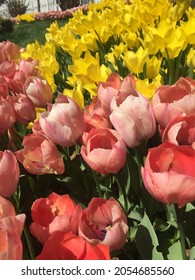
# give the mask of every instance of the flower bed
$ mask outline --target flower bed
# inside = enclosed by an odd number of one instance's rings
[[[0,235],[3,245],[0,249],[0,259],[75,259],[79,260],[100,259],[151,259],[156,260],[195,259],[195,174],[194,170],[195,158],[194,140],[195,100],[194,51],[195,39],[194,32],[195,10],[189,7],[188,1],[176,1],[175,5],[167,1],[142,1],[137,0],[126,3],[121,0],[106,0],[100,3],[88,5],[88,12],[78,9],[66,25],[60,28],[56,21],[47,29],[45,46],[37,43],[29,44],[23,49],[9,41],[0,43],[0,210]]]

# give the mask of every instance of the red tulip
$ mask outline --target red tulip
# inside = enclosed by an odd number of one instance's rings
[[[126,159],[126,147],[125,143],[120,135],[114,130],[106,128],[96,128],[98,129],[93,129],[88,133],[83,133],[83,141],[84,145],[81,148],[81,154],[83,158],[86,162],[93,170],[102,174],[117,173],[125,165]]]
[[[14,193],[16,191],[17,185],[19,180],[20,172],[17,160],[14,154],[14,153],[9,150],[4,150],[6,151],[0,151],[0,195],[4,197],[11,197]]]
[[[77,236],[72,233],[57,232],[53,233],[45,244],[40,255],[35,260],[109,260],[110,258],[109,251],[109,247],[101,244],[96,245],[92,245],[85,240],[81,237]]]
[[[32,206],[31,210],[33,223],[30,226],[31,233],[43,244],[45,243],[51,234],[57,231],[69,232],[70,231],[76,234],[78,233],[78,227],[81,217],[82,213],[82,209],[80,205],[76,205],[72,199],[67,195],[59,195],[55,193],[51,193],[47,198],[40,198],[35,201]]]
[[[142,177],[146,188],[154,198],[160,201],[165,204],[170,204],[175,203],[182,207],[187,203],[195,200],[195,175],[194,171],[195,161],[195,150],[190,146],[178,146],[169,142],[165,142],[159,146],[154,148],[149,149],[148,155],[147,155],[144,167],[142,167]]]
[[[89,242],[93,244],[98,244],[100,243],[109,246],[111,250],[121,249],[126,241],[126,237],[128,229],[127,220],[126,216],[119,203],[115,199],[111,198],[108,200],[101,198],[93,198],[84,212],[81,221],[79,228],[79,235],[85,238]]]
[[[23,250],[21,239],[21,236],[24,224],[25,219],[25,215],[24,214],[16,215],[14,208],[10,202],[6,199],[0,196],[0,260],[22,260]]]
[[[55,144],[44,136],[40,134],[31,134],[24,137],[22,144],[24,147],[23,149],[15,152],[17,159],[22,163],[24,167],[29,173],[34,174],[42,175],[43,174],[63,174],[64,172],[64,165],[63,160]]]

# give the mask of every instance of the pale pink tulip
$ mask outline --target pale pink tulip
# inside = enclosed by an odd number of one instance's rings
[[[20,57],[20,51],[18,45],[16,45],[16,44],[9,41],[2,41],[4,42],[0,42],[0,63],[4,62],[5,61],[15,59],[19,59]]]
[[[149,100],[139,93],[132,87],[127,93],[118,92],[112,100],[110,107],[111,107],[111,111],[110,118],[111,122],[114,127],[123,138],[126,143],[128,147],[133,148],[139,145],[143,141],[150,139],[154,135],[156,131],[156,124],[154,115],[152,107]]]
[[[23,252],[23,248],[21,238],[21,236],[26,216],[25,215],[25,214],[16,215],[14,208],[10,202],[6,199],[0,196],[0,238],[1,242],[0,249],[0,260],[21,260],[22,258]]]
[[[64,165],[63,160],[56,146],[52,141],[40,134],[31,134],[24,137],[22,144],[24,147],[23,149],[15,152],[17,159],[22,163],[24,167],[29,173],[34,174],[42,175],[43,174],[63,174],[64,172]]]
[[[114,250],[121,249],[125,243],[128,230],[127,219],[125,214],[122,208],[118,202],[113,198],[111,198],[108,200],[101,198],[93,198],[90,202],[88,206],[84,211],[79,228],[79,235],[86,239],[89,242],[95,245],[100,243],[109,246],[110,250]]]
[[[118,173],[121,168],[125,165],[126,159],[126,145],[122,138],[117,131],[111,129],[105,128],[93,129],[88,133],[83,133],[83,144],[81,148],[81,154],[83,158],[86,162],[93,170],[102,174]]]
[[[59,195],[53,192],[46,198],[40,198],[35,201],[32,205],[31,209],[32,219],[33,221],[30,226],[30,230],[33,235],[43,244],[46,242],[50,235],[57,231],[70,232],[75,233],[73,234],[78,234],[78,225],[79,225],[82,213],[82,209],[80,205],[76,205],[72,199],[67,195]]]
[[[9,197],[13,195],[17,188],[17,185],[19,180],[20,172],[17,160],[14,154],[14,153],[9,150],[4,150],[6,151],[0,151],[0,195],[4,197]]]
[[[195,200],[195,175],[194,171],[195,161],[195,150],[190,146],[184,146],[186,145],[178,146],[169,142],[165,142],[157,147],[149,149],[149,151],[145,161],[145,164],[141,171],[144,184],[146,188],[153,197],[158,200],[165,204],[172,204],[176,203],[181,207],[185,206],[186,203],[191,202]]]
[[[75,144],[77,140],[81,137],[84,130],[84,126],[83,113],[74,100],[67,96],[64,96],[57,99],[55,104],[48,104],[49,111],[41,114],[39,119],[39,123],[41,128],[47,137],[51,139],[55,143],[64,146],[69,147]],[[62,102],[64,103],[59,103]]]
[[[51,88],[47,82],[46,80],[40,78],[34,77],[28,77],[24,85],[25,92],[35,105],[36,106],[41,108],[47,106],[47,103],[49,103],[52,101],[53,95]]]
[[[27,58],[29,59],[21,59],[19,62],[19,71],[23,72],[24,73],[26,78],[28,78],[30,76],[35,76],[37,77],[40,73],[40,69],[38,69],[39,61],[31,58]]]

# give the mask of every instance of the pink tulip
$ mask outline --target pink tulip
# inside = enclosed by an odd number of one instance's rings
[[[1,97],[0,98],[0,136],[7,132],[8,129],[15,123],[16,119],[14,111],[12,107],[9,102],[5,99]]]
[[[9,93],[9,89],[6,81],[3,75],[2,77],[0,74],[0,97],[6,98],[7,97]]]
[[[5,79],[10,90],[15,94],[23,93],[24,91],[24,84],[26,80],[25,74],[24,73],[20,71],[16,71],[13,77],[11,78],[5,77]]]
[[[194,114],[186,115],[185,114],[177,116],[172,120],[169,122],[164,131],[162,136],[162,140],[163,142],[168,141],[174,144],[179,145],[192,145],[195,141],[195,112]]]
[[[39,119],[39,123],[41,128],[47,137],[51,139],[55,143],[64,146],[69,147],[75,144],[76,142],[81,136],[84,130],[84,126],[83,113],[74,100],[67,96],[62,96],[57,99],[55,104],[49,104],[49,111],[41,114]]]
[[[78,234],[78,225],[79,225],[82,213],[82,209],[80,205],[76,205],[72,199],[67,195],[59,195],[53,192],[46,198],[40,198],[36,200],[33,204],[31,208],[32,219],[33,221],[30,226],[30,230],[33,235],[43,244],[46,242],[50,235],[57,231],[70,232],[75,233],[73,234]]]
[[[19,94],[15,96],[9,96],[8,98],[11,105],[12,103],[13,108],[15,113],[16,119],[19,123],[26,124],[27,124],[32,121],[36,118],[35,107],[31,100],[24,94]]]
[[[9,151],[10,150],[6,150],[4,151],[0,151],[0,195],[4,197],[9,197],[13,195],[16,190],[17,186],[19,180],[20,172],[17,160],[13,152]]]
[[[98,98],[96,97],[92,100],[91,104],[86,106],[85,108],[84,115],[85,131],[88,132],[92,129],[90,128],[103,128],[108,127],[106,128],[111,128],[112,126],[108,117],[105,113],[105,112],[101,106],[101,104]]]
[[[34,174],[42,175],[43,174],[63,174],[64,172],[64,165],[63,160],[56,146],[53,142],[42,135],[40,134],[31,134],[24,137],[22,144],[24,147],[23,149],[15,152],[17,159],[22,163],[24,167],[29,173]]]
[[[46,80],[40,78],[34,77],[28,77],[24,85],[25,91],[27,95],[32,101],[36,107],[41,107],[39,108],[46,107],[47,105],[47,103],[49,103],[52,101],[53,95],[52,91],[49,85]]]
[[[181,77],[176,84],[172,85],[166,85],[160,86],[154,95],[152,100],[155,117],[160,127],[160,130],[163,131],[168,123],[175,117],[184,113],[188,115],[189,114],[195,113],[195,89],[194,91],[195,85],[195,81],[189,78],[183,78]]]
[[[101,198],[93,198],[90,202],[88,206],[84,211],[79,228],[79,235],[86,239],[89,242],[95,245],[100,243],[109,246],[111,250],[121,249],[125,243],[128,230],[127,219],[125,214],[119,203],[113,198],[111,198],[108,200]]]
[[[16,45],[16,44],[9,41],[2,41],[4,42],[0,42],[0,63],[1,63],[8,60],[16,59],[20,58],[20,51],[18,45]]]
[[[86,162],[93,170],[102,174],[118,173],[121,168],[125,165],[126,159],[126,147],[125,143],[120,135],[114,130],[106,128],[101,128],[97,129],[93,129],[88,133],[83,133],[83,141],[84,145],[82,145],[81,150],[81,154],[83,158]]]
[[[16,215],[14,208],[10,202],[6,199],[0,196],[0,238],[1,242],[0,251],[0,260],[22,260],[23,248],[21,240],[21,236],[25,220],[25,214]]]
[[[186,203],[191,202],[195,200],[195,175],[194,171],[195,161],[195,150],[190,146],[178,146],[168,142],[166,142],[155,148],[150,149],[146,158],[145,164],[141,171],[143,180],[146,188],[153,197],[158,200],[165,204],[169,204],[176,203],[181,207],[185,206]]]
[[[38,76],[40,73],[40,71],[37,66],[39,65],[39,61],[31,58],[29,58],[25,60],[23,59],[22,58],[19,62],[19,71],[23,72],[24,73],[26,78],[28,78],[30,76]]]
[[[120,78],[119,74],[115,73],[111,73],[106,82],[100,82],[98,86],[98,97],[100,101],[101,105],[105,112],[107,116],[109,116],[111,112],[110,107],[111,102],[113,98],[119,91],[124,95],[126,95],[126,93],[131,91],[131,88],[135,88],[135,81],[132,75],[127,75],[129,76],[125,77],[123,81],[120,80]]]
[[[133,148],[139,145],[142,141],[150,139],[154,135],[156,130],[156,126],[155,119],[152,107],[148,99],[139,93],[132,87],[126,93],[118,92],[116,96],[113,99],[110,106],[112,112],[110,116],[111,123],[121,136],[122,136],[128,147]]]
[[[13,61],[6,61],[0,64],[0,75],[5,76],[7,78],[12,79],[17,71],[18,65]]]

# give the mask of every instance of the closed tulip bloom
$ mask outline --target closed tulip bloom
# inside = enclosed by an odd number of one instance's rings
[[[32,101],[36,107],[47,107],[47,103],[49,103],[52,101],[53,95],[51,88],[47,82],[46,80],[40,78],[34,77],[28,77],[24,85],[25,91],[25,92],[27,95]]]
[[[19,180],[20,172],[17,160],[13,152],[9,150],[4,150],[6,151],[0,151],[0,195],[4,197],[11,197],[14,193],[16,191],[18,182]]]
[[[59,195],[53,192],[46,198],[40,198],[36,200],[32,205],[31,210],[32,219],[33,221],[30,226],[30,230],[33,235],[43,244],[47,241],[50,235],[56,231],[71,232],[78,235],[78,225],[79,225],[82,213],[82,209],[80,205],[76,205],[72,199],[67,195]]]
[[[63,174],[64,172],[64,163],[62,158],[55,144],[50,140],[44,136],[40,134],[31,134],[24,137],[22,144],[24,147],[23,149],[15,152],[17,158],[22,164],[27,171],[32,174],[42,175],[45,174]]]
[[[95,245],[88,243],[85,239],[70,232],[66,233],[62,232],[54,232],[45,244],[40,255],[36,257],[36,260],[110,260],[109,247],[101,244]]]
[[[4,77],[5,76],[0,75],[0,96],[4,98],[5,98],[7,97],[9,93],[9,89],[6,81]]]
[[[111,198],[108,200],[101,198],[93,198],[90,202],[88,206],[84,211],[79,228],[79,235],[85,238],[89,242],[95,245],[100,243],[109,246],[110,250],[114,250],[121,249],[125,243],[128,230],[127,219],[125,213],[120,205],[115,199]]]
[[[121,168],[125,165],[126,159],[126,145],[123,139],[115,130],[106,128],[93,129],[88,133],[83,133],[83,144],[81,148],[81,154],[83,158],[90,167],[95,171],[105,175],[111,173],[118,173]]]
[[[17,95],[10,96],[8,97],[9,99],[11,105],[12,103],[13,108],[15,113],[16,119],[19,123],[26,124],[36,119],[35,107],[34,105],[28,96],[24,94],[19,94]]]
[[[194,171],[195,161],[195,150],[190,146],[178,146],[169,142],[165,142],[157,147],[149,149],[148,154],[146,158],[145,164],[141,171],[144,184],[146,188],[153,197],[158,200],[165,204],[169,204],[176,203],[179,207],[183,207],[186,203],[191,202],[195,200],[195,175]]]
[[[51,139],[55,143],[62,146],[69,147],[75,144],[80,137],[81,137],[84,130],[84,126],[83,113],[79,107],[72,98],[67,96],[63,96],[65,97],[61,97],[64,103],[58,102],[54,104],[49,104],[49,111],[41,114],[39,118],[39,123],[41,128],[47,137]]]
[[[149,100],[132,88],[130,88],[130,91],[125,94],[119,92],[113,99],[111,103],[111,109],[112,113],[110,115],[110,119],[112,124],[119,134],[122,136],[128,147],[133,148],[139,145],[142,141],[150,139],[155,133],[156,129],[156,124],[154,115],[152,107]]]
[[[26,216],[23,214],[16,215],[14,208],[10,202],[6,199],[0,196],[0,238],[1,242],[0,251],[0,260],[22,260],[23,250],[23,248],[21,238],[22,231],[23,229]]]
[[[186,115],[185,114],[177,116],[172,120],[169,122],[164,131],[162,136],[162,140],[163,142],[167,141],[173,143],[177,145],[192,145],[195,141],[195,112],[194,114]]]
[[[154,95],[152,100],[155,117],[162,131],[164,130],[166,126],[172,119],[178,115],[182,115],[183,113],[187,114],[191,114],[195,112],[195,83],[192,79],[188,78],[181,78],[173,85],[166,85],[160,86]]]
[[[8,60],[17,59],[20,57],[20,51],[18,45],[16,45],[16,44],[9,41],[2,41],[4,42],[0,42],[0,63],[1,63]]]

